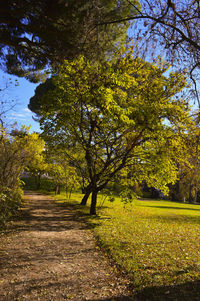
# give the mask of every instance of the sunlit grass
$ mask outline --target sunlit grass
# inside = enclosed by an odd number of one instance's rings
[[[102,203],[102,196],[100,196],[98,201],[102,204],[98,211],[99,216],[95,218],[90,217],[86,218],[93,227],[93,230],[101,245],[104,248],[110,253],[112,257],[123,269],[127,271],[134,281],[134,286],[139,289],[149,286],[173,285],[200,279],[200,205],[195,205],[155,200],[136,200],[130,205],[123,205],[117,197],[113,204],[106,201]],[[81,202],[82,194],[73,194],[70,202],[77,204]],[[85,213],[89,212],[88,206],[82,210]],[[63,201],[63,195],[58,198]]]

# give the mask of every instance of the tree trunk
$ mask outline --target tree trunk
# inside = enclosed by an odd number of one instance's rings
[[[96,210],[97,196],[98,191],[96,190],[92,192],[92,198],[90,210],[90,215],[96,215]]]
[[[175,185],[176,200],[176,201],[180,201],[180,182],[178,179]]]
[[[40,189],[41,185],[41,175],[39,173],[37,176],[37,189]]]
[[[85,194],[87,191],[85,187],[83,187],[81,188],[82,194]]]
[[[195,188],[195,193],[194,200],[194,204],[198,203],[197,202],[198,191],[196,187]]]
[[[194,185],[190,184],[189,189],[189,202],[192,203],[193,203],[193,199],[192,192],[193,186]]]
[[[85,206],[89,197],[91,192],[90,191],[89,189],[87,192],[86,190],[86,192],[80,204],[80,205],[84,205]]]
[[[56,185],[55,190],[55,194],[60,194],[60,186],[58,185]]]
[[[68,198],[70,200],[72,192],[72,188],[71,187]]]

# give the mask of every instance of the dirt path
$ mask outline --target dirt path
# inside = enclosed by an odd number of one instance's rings
[[[21,219],[15,222],[9,232],[0,236],[0,300],[70,300],[79,301],[88,300],[92,301],[105,300],[132,300],[128,297],[127,280],[118,274],[98,249],[95,244],[92,234],[85,224],[80,221],[74,211],[69,208],[59,206],[49,197],[35,193],[27,193],[25,196],[26,202],[25,209],[25,213]]]

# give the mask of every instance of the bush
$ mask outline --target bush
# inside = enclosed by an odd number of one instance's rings
[[[19,188],[15,189],[5,188],[0,193],[0,226],[1,228],[4,227],[7,221],[10,220],[11,217],[15,215],[17,211],[21,204],[22,198],[22,190]]]

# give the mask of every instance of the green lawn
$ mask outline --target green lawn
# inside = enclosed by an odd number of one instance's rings
[[[92,225],[93,230],[101,245],[104,248],[110,253],[112,257],[123,269],[127,271],[133,281],[135,289],[139,291],[149,287],[163,287],[179,285],[200,280],[200,205],[195,205],[156,200],[136,200],[130,205],[124,206],[117,197],[114,203],[104,202],[102,207],[98,209],[98,217],[87,217],[88,222]],[[72,194],[72,203],[80,202],[81,194]],[[88,212],[89,208],[83,208],[83,213]],[[100,196],[98,201],[102,204],[102,197]],[[63,199],[63,195],[58,198]],[[78,210],[81,210],[78,205]]]

